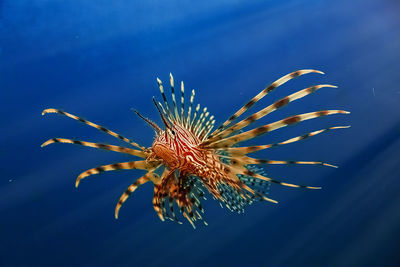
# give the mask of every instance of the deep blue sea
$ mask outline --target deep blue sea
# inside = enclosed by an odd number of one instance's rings
[[[396,0],[294,0],[280,1],[266,0],[167,1],[1,0],[0,9],[0,266],[400,266],[400,2]],[[152,207],[153,185],[149,183],[138,188],[122,207],[118,221],[114,217],[114,208],[120,196],[133,181],[143,175],[143,171],[128,170],[109,172],[88,177],[75,189],[75,179],[83,171],[101,165],[138,159],[128,155],[68,144],[53,144],[41,149],[42,142],[54,137],[60,137],[118,145],[126,143],[93,128],[58,114],[40,115],[44,108],[58,108],[107,127],[147,147],[152,144],[155,132],[131,111],[132,107],[162,126],[159,115],[151,98],[161,99],[155,78],[163,79],[167,93],[170,71],[177,82],[184,81],[187,97],[191,89],[196,89],[195,102],[207,108],[220,124],[271,82],[295,70],[309,68],[325,71],[326,75],[308,74],[290,81],[269,94],[244,115],[249,115],[298,90],[317,84],[334,84],[339,88],[324,88],[265,117],[254,125],[259,126],[297,114],[326,109],[342,109],[351,111],[351,115],[334,115],[311,120],[277,130],[253,140],[247,144],[266,144],[282,141],[312,131],[338,125],[352,125],[349,129],[331,131],[299,142],[259,152],[258,157],[279,160],[316,160],[338,165],[337,169],[320,166],[296,165],[268,165],[264,169],[270,177],[292,183],[322,186],[322,190],[305,190],[272,185],[269,196],[280,203],[259,202],[247,207],[244,214],[232,213],[210,197],[203,203],[207,225],[197,224],[195,231],[183,217],[183,225],[169,221],[161,222]]]

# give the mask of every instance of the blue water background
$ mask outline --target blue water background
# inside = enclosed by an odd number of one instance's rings
[[[88,1],[2,0],[0,4],[0,252],[0,266],[352,266],[392,266],[400,264],[400,193],[400,2],[396,0],[364,0],[212,1]],[[208,226],[201,225],[195,230],[185,221],[183,225],[159,220],[152,207],[153,186],[149,184],[140,187],[121,208],[119,221],[114,219],[114,207],[122,192],[144,172],[138,171],[110,172],[86,178],[76,190],[75,179],[82,171],[101,165],[134,159],[126,155],[66,144],[54,144],[42,149],[40,144],[50,138],[59,137],[123,145],[119,140],[63,116],[52,114],[41,116],[42,109],[59,108],[110,128],[146,146],[152,143],[154,131],[129,110],[133,107],[160,124],[160,120],[151,99],[153,95],[161,100],[155,78],[159,77],[167,84],[169,73],[173,73],[177,82],[183,79],[187,92],[196,88],[196,102],[208,108],[220,124],[269,83],[290,72],[301,68],[314,68],[324,71],[326,75],[308,74],[287,83],[260,101],[252,110],[256,111],[280,98],[310,85],[327,83],[337,85],[337,89],[325,88],[270,115],[255,125],[262,125],[291,115],[324,109],[347,109],[352,115],[336,115],[313,120],[275,131],[250,143],[263,144],[280,141],[308,132],[335,125],[352,125],[350,129],[333,131],[305,141],[260,153],[260,157],[284,160],[318,160],[340,165],[338,169],[316,166],[270,166],[265,169],[271,177],[294,183],[322,186],[322,190],[304,190],[271,186],[271,197],[279,201],[279,205],[263,202],[252,205],[239,215],[222,208],[210,196],[204,204]]]

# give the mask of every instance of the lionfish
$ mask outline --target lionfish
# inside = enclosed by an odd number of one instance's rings
[[[272,183],[288,187],[312,189],[320,189],[320,187],[293,184],[273,179],[267,176],[258,165],[282,164],[307,164],[337,167],[327,163],[316,161],[289,161],[254,158],[247,154],[270,148],[297,142],[330,130],[347,128],[351,126],[338,126],[318,130],[280,142],[263,145],[249,146],[238,146],[238,144],[278,129],[303,121],[334,114],[350,114],[346,110],[325,110],[295,115],[247,131],[241,130],[274,111],[283,107],[291,102],[304,97],[322,88],[336,86],[325,84],[312,86],[291,94],[275,102],[242,120],[235,122],[239,117],[267,94],[290,80],[305,74],[314,73],[325,74],[321,71],[310,69],[302,69],[283,76],[266,87],[212,132],[215,122],[214,116],[211,116],[206,107],[201,110],[199,104],[194,108],[193,103],[195,91],[191,91],[190,102],[186,111],[185,107],[184,85],[181,81],[181,102],[177,104],[173,77],[170,73],[172,105],[168,103],[161,80],[156,78],[164,103],[156,101],[153,96],[153,101],[160,115],[165,128],[161,128],[157,124],[135,111],[137,115],[154,129],[155,137],[151,147],[146,148],[115,132],[82,118],[57,109],[45,109],[42,114],[57,113],[82,122],[132,145],[136,149],[119,146],[61,138],[52,138],[41,145],[43,147],[53,143],[68,143],[123,153],[142,158],[142,160],[115,163],[90,169],[80,174],[76,181],[76,188],[85,177],[108,171],[127,169],[146,170],[145,174],[130,185],[120,198],[115,209],[115,218],[117,219],[121,206],[139,186],[151,181],[154,185],[153,207],[161,220],[169,219],[180,223],[174,210],[177,206],[182,215],[195,227],[194,221],[202,219],[201,213],[205,213],[200,201],[205,198],[205,190],[232,211],[241,212],[245,206],[259,199],[277,204],[277,201],[267,197],[269,187]]]

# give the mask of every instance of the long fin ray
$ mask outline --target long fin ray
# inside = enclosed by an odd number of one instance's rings
[[[288,165],[292,164],[309,165],[320,165],[329,167],[338,168],[336,165],[329,164],[324,162],[316,161],[304,161],[284,160],[286,161],[280,160],[260,159],[253,158],[251,157],[244,156],[240,159],[243,163],[248,164],[261,164],[265,165],[278,164],[284,164]]]
[[[105,171],[110,171],[126,169],[136,169],[147,170],[149,171],[155,168],[160,165],[160,162],[146,162],[146,160],[141,160],[143,161],[132,161],[120,163],[117,163],[105,165],[90,169],[80,174],[77,179],[76,182],[75,186],[78,187],[81,180],[87,177],[88,176],[98,174]]]
[[[276,110],[285,106],[291,102],[304,97],[322,88],[326,87],[337,88],[337,86],[326,84],[323,85],[318,85],[312,86],[296,92],[277,101],[256,113],[255,113],[239,122],[220,132],[207,140],[206,142],[210,143],[215,141],[220,140],[228,136],[234,132],[239,130],[247,126],[269,114]]]
[[[303,121],[323,116],[331,115],[336,114],[349,114],[350,112],[342,110],[324,110],[315,112],[305,113],[293,116],[259,127],[227,138],[217,141],[205,146],[205,147],[212,148],[216,149],[217,148],[233,146],[234,144],[242,142],[253,138],[269,132],[283,127]]]
[[[118,217],[119,211],[122,205],[135,190],[141,185],[149,181],[153,181],[157,178],[154,173],[153,174],[150,170],[149,172],[145,174],[145,175],[138,179],[128,187],[126,191],[122,194],[115,208],[115,218],[118,219]]]
[[[235,147],[221,148],[217,150],[226,151],[231,156],[240,156],[266,149],[275,147],[292,143],[307,139],[311,137],[327,131],[338,129],[346,129],[350,127],[351,126],[334,126],[336,127],[331,127],[307,133],[300,136],[294,137],[284,141],[276,143],[273,143],[265,145],[261,145],[242,147]]]
[[[176,102],[174,86],[174,79],[171,73],[170,74],[170,80],[171,92],[173,105],[174,109],[175,119],[176,121],[180,121],[180,116],[178,114],[177,106]]]
[[[236,174],[240,174],[248,176],[262,180],[277,184],[288,187],[300,188],[313,189],[320,189],[320,187],[316,187],[304,185],[300,185],[288,183],[273,179],[262,175],[247,169],[243,166],[247,164],[246,163],[240,162],[240,160],[233,158],[232,162],[231,160],[230,168],[232,168],[238,173]]]
[[[132,149],[124,147],[111,145],[107,144],[97,143],[88,142],[84,141],[76,140],[61,138],[52,138],[43,143],[41,146],[42,147],[46,146],[53,143],[67,143],[79,145],[101,149],[123,153],[132,155],[144,158],[146,157],[146,154],[142,151]]]
[[[257,102],[270,92],[292,79],[308,73],[314,73],[325,74],[321,71],[310,69],[302,69],[304,70],[299,70],[288,74],[280,78],[266,87],[258,94],[254,97],[235,113],[212,133],[210,136],[211,138],[221,131],[242,114],[251,107]]]
[[[127,138],[108,129],[104,127],[91,122],[87,120],[69,113],[62,111],[58,109],[50,108],[51,109],[46,109],[42,112],[42,116],[48,113],[57,113],[71,118],[75,120],[77,120],[97,129],[108,134],[117,138],[138,148],[142,150],[146,149],[145,148]]]

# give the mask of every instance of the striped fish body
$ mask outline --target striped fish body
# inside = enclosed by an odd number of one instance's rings
[[[183,172],[193,172],[198,166],[202,166],[205,162],[203,159],[203,151],[199,149],[200,139],[188,129],[184,126],[176,124],[170,129],[167,129],[157,134],[152,146],[152,150],[156,158],[162,160],[167,168],[172,169],[178,169]]]
[[[218,155],[211,149],[205,149],[200,147],[201,141],[191,130],[181,125],[174,125],[171,130],[167,130],[160,133],[155,139],[152,146],[153,151],[158,159],[162,160],[167,168],[171,170],[177,169],[180,172],[186,175],[194,175],[200,177],[204,177],[205,180],[223,179],[225,176],[226,168],[220,160]]]

